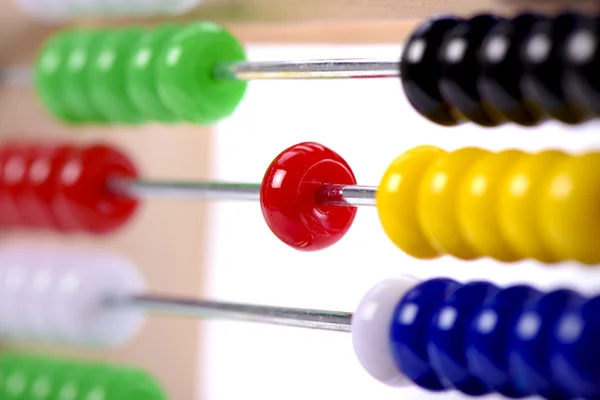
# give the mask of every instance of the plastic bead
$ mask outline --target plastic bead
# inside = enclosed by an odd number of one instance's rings
[[[437,124],[448,126],[456,125],[461,117],[455,114],[451,105],[447,104],[441,95],[438,84],[442,74],[442,67],[438,60],[439,49],[445,35],[461,21],[457,18],[445,16],[431,19],[414,31],[405,44],[400,64],[401,81],[407,99],[420,114]]]
[[[309,251],[321,250],[338,242],[346,233],[354,221],[357,208],[318,204],[317,199],[318,189],[324,184],[356,185],[356,179],[348,164],[335,152],[317,143],[305,142],[290,147],[277,156],[266,171],[261,185],[260,202],[263,215],[269,228],[282,242],[298,250]]]
[[[410,382],[400,371],[392,357],[389,336],[390,327],[392,323],[393,312],[401,298],[414,286],[418,283],[417,279],[410,277],[403,277],[398,279],[389,279],[380,283],[369,291],[362,299],[352,317],[352,340],[356,356],[366,371],[377,380],[389,386],[398,387],[407,386]]]
[[[452,104],[466,119],[486,127],[496,126],[502,123],[502,119],[499,114],[481,99],[478,89],[477,84],[481,69],[477,59],[479,48],[485,36],[500,19],[489,15],[478,15],[459,24],[444,36],[444,41],[440,48],[440,59],[442,70],[442,77],[439,83],[440,91],[447,104]]]
[[[108,364],[93,362],[69,360],[59,360],[14,353],[5,353],[0,358],[0,398],[7,399],[21,399],[25,400],[34,399],[65,398],[76,400],[99,398],[107,400],[116,400],[124,398],[155,400],[166,400],[167,396],[161,386],[154,377],[145,371],[129,366],[115,366]]]
[[[470,343],[467,339],[475,313],[479,311],[480,305],[499,290],[496,286],[485,282],[473,282],[462,286],[448,296],[443,305],[432,318],[429,329],[427,351],[432,368],[436,371],[437,375],[444,378],[453,387],[461,392],[471,396],[478,396],[493,392],[486,384],[472,374],[466,357],[467,347]]]
[[[448,279],[436,278],[419,283],[407,292],[397,305],[390,329],[392,354],[401,372],[422,388],[434,392],[455,389],[470,396],[498,393],[510,398],[519,398],[536,395],[549,400],[562,400],[579,398],[592,399],[600,396],[600,373],[596,361],[600,354],[594,343],[600,332],[596,317],[600,311],[600,297],[588,299],[568,289],[557,289],[544,294],[527,285],[517,285],[501,288],[486,282],[457,283]],[[381,321],[373,319],[375,325]]]
[[[563,89],[564,72],[566,68],[563,49],[566,40],[574,28],[579,16],[571,13],[564,13],[550,19],[543,19],[531,29],[528,39],[524,42],[522,56],[526,67],[522,81],[528,97],[542,108],[556,120],[569,124],[576,124],[586,120],[586,114],[582,109],[569,101]]]
[[[556,384],[557,378],[553,372],[548,358],[552,350],[551,343],[557,322],[568,307],[574,304],[583,302],[583,298],[573,291],[562,289],[531,298],[526,304],[515,326],[514,335],[509,345],[510,352],[508,356],[510,374],[518,387],[522,387],[525,392],[536,394],[549,399],[567,399],[571,398],[563,389]]]
[[[202,0],[171,0],[167,2],[163,0],[130,0],[126,1],[114,0],[12,0],[22,12],[44,23],[56,24],[87,17],[101,18],[146,17],[166,16],[183,14],[198,6]]]
[[[131,55],[127,68],[128,92],[130,98],[137,109],[141,111],[145,118],[149,120],[153,119],[165,123],[177,122],[177,118],[175,114],[165,106],[160,97],[158,90],[159,83],[157,75],[159,56],[173,35],[179,31],[181,27],[174,25],[164,25],[149,33],[142,38],[136,49],[136,53]]]
[[[440,278],[423,282],[409,290],[399,303],[394,311],[390,333],[392,353],[397,365],[404,374],[419,386],[431,391],[440,391],[447,389],[431,366],[427,351],[429,326],[433,315],[443,303],[451,292],[460,286],[454,280]]]
[[[600,251],[594,238],[600,237],[600,227],[592,221],[600,220],[600,173],[596,167],[600,162],[600,153],[572,155],[556,151],[546,151],[530,154],[516,150],[507,150],[495,153],[470,148],[449,152],[431,146],[421,146],[407,152],[394,161],[385,173],[376,196],[378,212],[383,229],[393,243],[409,255],[423,259],[429,259],[448,254],[465,259],[490,257],[506,263],[532,257],[546,263],[573,260],[586,264],[600,263]]]
[[[198,22],[188,25],[165,25],[152,29],[133,28],[110,30],[86,30],[78,29],[59,33],[47,42],[40,51],[36,64],[36,86],[39,99],[56,118],[68,123],[82,124],[88,123],[135,124],[146,122],[189,122],[197,124],[211,124],[231,115],[242,99],[247,85],[245,81],[227,80],[219,81],[214,78],[213,71],[218,64],[244,61],[245,55],[243,47],[231,34],[218,25],[208,22]]]
[[[541,16],[529,13],[524,13],[512,19],[498,22],[494,27],[490,29],[481,45],[478,60],[481,67],[481,74],[478,81],[478,90],[482,100],[493,107],[504,119],[523,126],[534,126],[545,120],[545,114],[538,109],[535,104],[525,97],[521,87],[521,81],[524,71],[524,67],[520,55],[522,44],[527,37],[533,26],[541,20]]]
[[[563,87],[567,95],[573,103],[586,108],[592,115],[596,117],[600,116],[600,79],[597,73],[600,63],[600,20],[596,18],[582,16],[578,18],[572,31],[565,43],[563,51],[567,67],[564,76],[564,82]]]
[[[137,173],[133,165],[124,154],[113,148],[101,145],[83,147],[36,145],[9,143],[0,147],[0,226],[4,228],[21,228],[102,234],[112,232],[121,227],[131,219],[137,210],[138,201],[125,195],[112,193],[107,185],[109,179],[137,179]]]
[[[412,149],[400,156],[389,166],[382,179],[376,195],[377,208],[380,221],[384,231],[395,244],[409,255],[419,258],[430,259],[440,256],[440,252],[434,248],[432,243],[423,231],[422,224],[418,217],[418,199],[415,195],[419,188],[428,168],[446,153],[442,149],[430,146],[423,146]]]
[[[90,60],[90,68],[87,75],[89,95],[95,107],[109,123],[141,123],[143,120],[141,112],[135,107],[128,94],[127,89],[128,83],[126,71],[132,47],[136,45],[144,35],[142,30],[138,28],[131,28],[126,30],[104,33],[96,53]]]
[[[551,119],[568,124],[577,124],[600,115],[600,83],[596,75],[598,59],[596,45],[598,19],[575,13],[566,12],[552,17],[524,13],[508,20],[486,14],[479,14],[467,20],[446,16],[432,18],[418,27],[407,42],[400,65],[402,85],[409,102],[419,114],[438,125],[451,126],[466,120],[484,127],[491,127],[510,122],[525,126],[534,126]]]
[[[539,294],[533,288],[523,285],[508,287],[487,299],[474,317],[468,337],[469,344],[466,351],[467,360],[472,372],[490,388],[510,398],[522,398],[532,394],[515,385],[508,371],[508,364],[509,342],[513,333],[513,328],[524,306],[528,299]]]
[[[137,334],[145,318],[137,309],[101,307],[102,302],[111,297],[137,295],[145,290],[144,282],[138,271],[125,261],[113,256],[101,254],[87,254],[44,249],[0,249],[0,323],[0,336],[4,341],[21,340],[31,340],[64,345],[102,347],[121,345]]]
[[[568,394],[573,398],[595,399],[600,397],[600,371],[597,361],[600,356],[600,352],[597,345],[597,339],[600,332],[600,324],[597,317],[600,310],[600,297],[596,296],[583,302],[576,301],[571,303],[567,309],[560,317],[557,323],[551,343],[552,355],[549,361],[554,375],[561,386],[566,388]]]
[[[237,107],[245,94],[247,83],[243,81],[217,81],[213,75],[215,66],[221,63],[245,61],[245,53],[242,46],[235,37],[218,25],[210,22],[199,22],[183,27],[180,31],[173,35],[159,56],[157,71],[157,76],[160,83],[158,91],[162,100],[168,108],[183,120],[203,125],[211,124],[231,115]]]

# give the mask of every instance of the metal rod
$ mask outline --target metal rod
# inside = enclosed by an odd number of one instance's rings
[[[298,327],[321,330],[344,332],[350,332],[351,326],[352,313],[333,311],[264,306],[174,298],[154,295],[142,295],[125,298],[107,300],[107,306],[118,307],[134,307],[155,314],[197,318],[229,320],[251,322],[283,326]]]
[[[217,65],[214,72],[215,78],[225,80],[243,80],[248,81],[252,80],[297,79],[339,79],[394,78],[399,76],[399,60],[392,61],[369,59],[330,59],[328,60],[282,61],[266,62],[245,62],[230,64]]]
[[[370,59],[330,59],[328,60],[280,61],[266,62],[242,62],[216,65],[214,69],[214,78],[218,80],[289,80],[340,79],[395,78],[399,76],[399,60],[390,61]],[[34,81],[32,68],[23,66],[0,69],[0,82],[4,85],[19,86],[32,85]]]
[[[134,181],[115,179],[110,182],[110,189],[121,194],[139,198],[154,197],[171,197],[206,200],[238,200],[259,201],[261,184],[214,182],[187,182],[165,181],[148,181],[142,180]],[[316,191],[316,203],[335,206],[375,206],[376,187],[352,185],[343,185],[325,184]]]

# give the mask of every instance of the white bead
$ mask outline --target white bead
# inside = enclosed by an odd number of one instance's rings
[[[56,285],[51,307],[57,334],[59,338],[68,343],[89,346],[115,346],[120,345],[131,339],[140,329],[144,320],[144,315],[136,309],[108,308],[102,302],[109,297],[122,297],[143,293],[145,288],[143,280],[136,269],[122,259],[105,255],[87,256],[81,255],[70,260],[62,269]]]
[[[109,255],[47,249],[26,249],[0,249],[0,338],[4,340],[32,340],[47,343],[92,346],[117,346],[129,340],[139,331],[144,320],[143,314],[136,309],[108,308],[102,302],[109,296],[128,296],[143,293],[145,289],[143,279],[135,268],[120,258]]]
[[[357,357],[364,368],[372,377],[389,386],[400,387],[411,385],[411,381],[406,378],[396,365],[391,353],[390,338],[390,332],[393,314],[397,305],[405,294],[420,281],[416,278],[405,276],[398,279],[388,279],[375,286],[363,297],[352,317],[351,331],[354,350]]]

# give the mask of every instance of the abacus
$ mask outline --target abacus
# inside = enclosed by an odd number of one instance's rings
[[[594,127],[600,114],[597,62],[598,17],[585,8],[527,9],[506,16],[501,6],[472,10],[466,5],[452,13],[419,15],[419,22],[400,23],[403,31],[384,52],[376,45],[353,47],[347,56],[287,56],[282,47],[261,52],[234,22],[211,16],[211,1],[132,2],[52,0],[45,3],[17,0],[18,15],[42,24],[46,33],[27,60],[0,64],[0,213],[0,229],[6,239],[0,253],[0,398],[154,399],[282,396],[275,391],[293,390],[296,396],[403,396],[415,400],[443,394],[463,398],[491,395],[501,398],[594,399],[600,396],[597,308],[600,296],[596,282],[599,248],[600,159]],[[199,338],[183,325],[200,321],[209,339],[202,356],[192,355]],[[182,369],[183,359],[203,358],[200,367]],[[207,387],[200,396],[195,383],[201,375]],[[213,156],[212,172],[201,171]],[[197,268],[206,261],[212,273]],[[32,111],[23,111],[23,95]],[[72,24],[90,17],[95,23]],[[199,208],[209,212],[197,220]]]

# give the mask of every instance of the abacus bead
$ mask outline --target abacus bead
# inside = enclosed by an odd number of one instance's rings
[[[133,27],[104,34],[99,47],[90,62],[90,67],[87,75],[89,92],[95,108],[110,122],[117,123],[137,124],[143,122],[143,117],[129,97],[127,90],[127,75],[126,70],[132,47],[143,37],[144,33],[142,29]]]
[[[19,182],[24,171],[24,159],[23,148],[14,144],[8,144],[0,148],[0,183],[3,188],[11,188],[15,182]],[[21,227],[23,223],[17,202],[14,199],[10,190],[0,190],[0,225],[4,228],[17,228]]]
[[[596,152],[570,157],[555,167],[544,185],[541,202],[539,206],[539,223],[547,241],[558,256],[565,260],[572,259],[587,264],[595,264],[600,262],[600,247],[597,240],[600,236],[600,208],[600,153]]]
[[[86,32],[76,31],[72,40],[69,53],[66,58],[64,68],[60,83],[62,99],[72,118],[72,122],[88,123],[91,122],[106,122],[107,118],[98,109],[95,105],[90,95],[90,88],[93,84],[88,80],[88,75],[93,67],[93,57],[100,51],[100,47],[107,33],[103,31]]]
[[[61,195],[68,205],[72,214],[79,223],[81,229],[87,232],[101,234],[111,232],[121,227],[133,217],[138,205],[138,201],[123,194],[112,193],[108,185],[110,179],[136,179],[138,175],[135,168],[129,159],[121,152],[108,146],[98,145],[85,148],[75,154],[63,165],[60,178],[60,184],[63,189]]]
[[[596,117],[600,116],[600,78],[597,72],[600,67],[600,19],[581,16],[578,20],[574,29],[566,41],[564,51],[564,56],[566,67],[564,84],[563,86],[567,94],[573,103],[584,106],[590,110]]]
[[[442,77],[439,83],[440,91],[447,104],[450,104],[468,120],[485,127],[497,126],[503,121],[499,114],[489,106],[483,103],[478,91],[477,84],[481,71],[477,58],[480,45],[483,39],[492,27],[498,23],[499,19],[490,15],[478,15],[459,24],[445,35],[443,44],[440,48],[439,58],[442,68]]]
[[[266,171],[261,185],[260,202],[263,216],[270,230],[284,243],[298,250],[307,251],[317,251],[333,245],[343,237],[353,223],[356,213],[356,207],[343,207],[321,204],[317,200],[318,190],[325,184],[356,185],[356,179],[350,167],[341,156],[322,145],[310,142],[305,142],[290,147],[277,156]]]
[[[556,385],[556,380],[552,373],[549,361],[552,335],[557,322],[570,302],[577,300],[581,301],[581,297],[576,293],[569,290],[562,289],[543,294],[538,297],[532,297],[526,304],[515,326],[515,330],[509,348],[509,371],[514,382],[528,392],[553,400],[566,399],[570,397],[562,389]]]
[[[405,45],[400,64],[400,75],[402,86],[408,101],[417,112],[434,123],[447,126],[457,125],[458,120],[451,106],[444,101],[439,90],[438,85],[442,71],[438,58],[439,48],[443,40],[444,35],[458,24],[461,20],[448,16],[444,16],[431,19],[419,26],[407,41]]]
[[[572,31],[578,18],[576,14],[564,13],[552,18],[540,20],[532,29],[528,38],[524,41],[521,55],[525,69],[522,81],[522,89],[527,97],[555,119],[567,124],[576,124],[582,122],[586,117],[584,111],[569,102],[563,89],[563,83],[565,67],[563,52],[564,42]]]
[[[177,33],[182,28],[177,25],[169,24],[165,24],[146,34],[138,44],[135,50],[131,56],[127,68],[127,85],[128,93],[133,103],[137,107],[147,120],[153,120],[165,123],[175,122],[177,118],[174,112],[167,108],[161,100],[158,90],[159,82],[157,76],[157,71],[159,63],[158,57],[161,51],[167,44],[171,37]]]
[[[388,279],[373,287],[362,299],[352,317],[352,324],[351,328],[353,345],[356,356],[363,367],[373,378],[389,386],[400,387],[408,385],[410,382],[399,369],[392,356],[389,337],[393,314],[397,305],[407,292],[419,282],[416,278],[406,276],[398,279]]]
[[[469,371],[466,356],[466,350],[468,343],[466,339],[474,316],[485,300],[499,290],[496,286],[485,282],[472,282],[462,286],[452,293],[432,319],[429,329],[427,351],[432,368],[436,371],[437,375],[456,389],[468,395],[475,396],[482,395],[490,392],[489,388]]]
[[[392,242],[403,251],[409,255],[417,258],[428,259],[439,257],[440,253],[429,240],[423,231],[421,224],[418,218],[418,200],[417,196],[424,175],[429,167],[435,163],[438,159],[447,153],[441,149],[431,146],[420,146],[407,151],[397,158],[387,169],[381,181],[376,194],[376,203],[378,214],[383,230]]]
[[[521,398],[532,394],[514,385],[508,370],[508,353],[511,337],[514,333],[514,327],[524,305],[531,297],[538,295],[537,291],[530,287],[523,285],[517,285],[502,290],[488,299],[474,317],[468,337],[467,358],[470,371],[492,389],[510,398]]]
[[[62,84],[65,72],[66,62],[70,54],[72,42],[78,34],[75,32],[64,32],[56,35],[47,41],[39,53],[35,63],[35,85],[37,97],[40,101],[49,111],[56,118],[66,122],[72,121],[72,117],[65,103],[62,91]]]
[[[463,179],[458,196],[458,218],[463,234],[472,247],[482,256],[488,256],[504,262],[510,262],[518,260],[519,258],[501,232],[496,211],[500,196],[505,195],[500,190],[501,184],[509,168],[525,154],[516,150],[508,150],[498,153],[494,153],[484,156],[473,165]]]
[[[524,13],[512,19],[498,22],[489,32],[482,43],[478,57],[481,70],[481,75],[478,81],[478,90],[484,103],[491,105],[506,120],[525,126],[533,126],[539,124],[544,118],[543,113],[522,94],[521,87],[521,80],[523,73],[523,67],[520,56],[521,46],[534,24],[542,18],[538,14]]]
[[[565,388],[572,398],[596,399],[600,397],[600,366],[597,362],[600,358],[600,349],[597,344],[600,333],[600,322],[598,318],[600,311],[600,297],[596,296],[582,303],[576,302],[560,317],[555,330],[553,340],[554,352],[550,359],[550,365],[558,383]]]
[[[522,258],[533,258],[546,263],[552,263],[560,261],[553,248],[544,238],[539,219],[539,206],[543,198],[544,185],[551,174],[555,166],[569,158],[568,154],[558,151],[544,151],[537,154],[527,155],[519,159],[508,171],[499,192],[503,194],[499,198],[497,217],[502,233],[511,244],[511,248]]]
[[[419,386],[431,391],[441,391],[447,388],[432,368],[427,352],[428,336],[428,329],[434,315],[451,293],[459,287],[458,283],[452,280],[440,278],[426,281],[416,286],[404,296],[394,311],[390,334],[392,354],[400,370],[410,379]]]
[[[457,214],[458,210],[457,197],[462,179],[470,167],[478,160],[490,153],[484,150],[473,148],[466,148],[451,152],[439,158],[428,170],[423,178],[418,195],[419,201],[417,208],[420,222],[424,233],[435,247],[441,252],[462,259],[471,260],[479,256],[465,239],[460,227]]]
[[[158,91],[165,106],[183,120],[203,125],[214,123],[231,115],[235,110],[243,98],[247,85],[245,81],[222,81],[215,78],[214,69],[218,64],[245,61],[245,50],[236,38],[220,26],[210,22],[198,22],[186,26],[172,36],[158,57],[157,75],[159,84]]]

